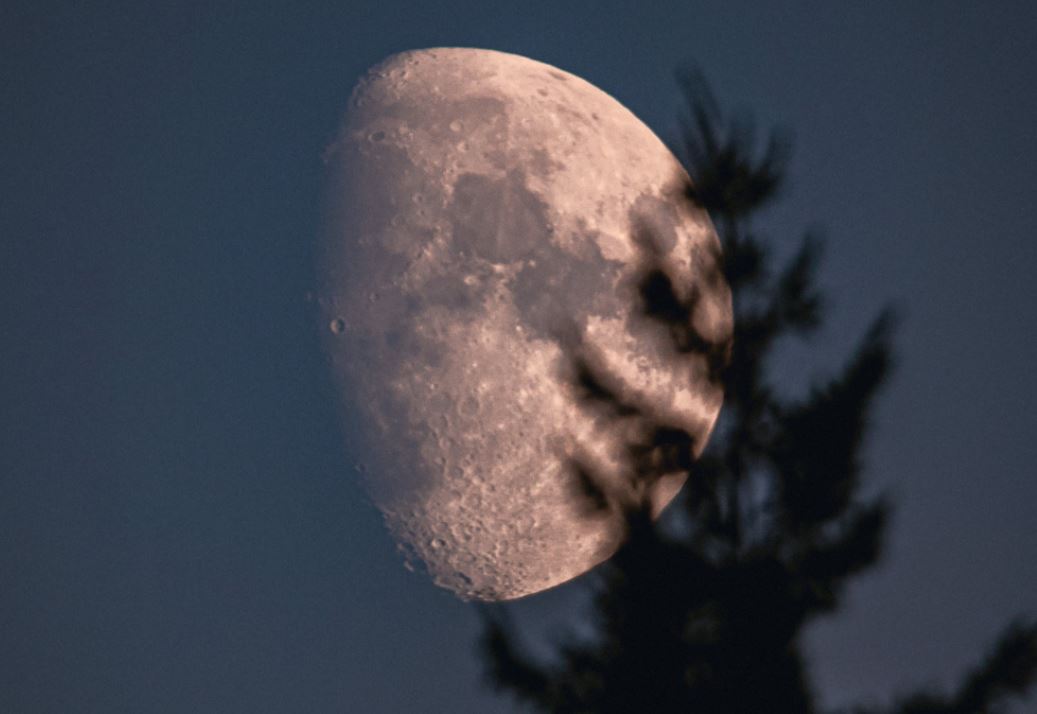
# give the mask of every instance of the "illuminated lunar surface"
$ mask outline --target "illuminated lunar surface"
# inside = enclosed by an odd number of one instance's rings
[[[703,291],[695,326],[707,337],[722,339],[731,333],[731,305],[727,288],[703,279],[715,266],[718,242],[708,217],[680,198],[687,176],[662,141],[612,97],[572,74],[523,57],[487,50],[448,48],[401,53],[373,68],[355,88],[341,129],[326,153],[326,211],[321,243],[321,311],[332,368],[341,388],[349,440],[364,450],[365,485],[410,565],[423,565],[436,583],[467,599],[498,600],[529,595],[578,576],[614,553],[622,532],[618,514],[590,513],[574,482],[569,459],[580,454],[607,484],[622,488],[619,427],[581,402],[571,380],[572,356],[559,334],[574,336],[597,351],[628,397],[648,401],[705,444],[723,397],[704,376],[704,364],[676,371],[666,331],[639,317],[636,281],[643,253],[632,237],[637,226],[648,226],[662,250],[664,264],[684,294],[695,284]],[[679,474],[658,481],[649,497],[656,512],[672,499],[683,481]]]

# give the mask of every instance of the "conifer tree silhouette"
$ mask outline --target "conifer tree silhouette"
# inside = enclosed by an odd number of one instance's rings
[[[627,444],[630,489],[611,490],[583,463],[572,467],[592,509],[621,509],[627,529],[625,545],[597,570],[593,604],[597,636],[566,642],[548,664],[526,653],[504,607],[485,608],[482,641],[490,684],[539,711],[560,714],[696,713],[701,714],[808,714],[819,710],[800,644],[805,625],[838,608],[846,582],[878,561],[891,508],[884,497],[861,497],[862,453],[872,404],[891,370],[894,315],[887,309],[874,319],[845,365],[830,379],[796,400],[778,393],[767,372],[768,359],[780,337],[807,336],[819,327],[824,303],[815,283],[822,243],[808,234],[789,260],[773,272],[767,243],[752,229],[751,218],[780,194],[789,143],[773,132],[761,154],[756,149],[751,121],[726,121],[701,75],[688,70],[677,75],[687,101],[679,148],[692,179],[686,198],[709,212],[721,237],[723,275],[733,291],[735,324],[731,341],[711,343],[692,328],[697,296],[682,300],[652,250],[652,235],[637,236],[647,255],[640,290],[644,318],[667,326],[681,359],[698,360],[725,390],[724,408],[705,455],[693,463],[694,444],[689,434],[662,421],[647,405],[625,402],[589,351],[573,350],[574,376],[588,403],[607,407],[611,418],[628,420],[643,437]],[[885,710],[853,710],[863,714],[979,714],[993,711],[1037,680],[1037,625],[1019,620],[1010,625],[987,656],[951,695],[919,694],[896,701]],[[650,519],[648,503],[628,498],[641,485],[677,469],[689,471],[687,483],[661,527]]]

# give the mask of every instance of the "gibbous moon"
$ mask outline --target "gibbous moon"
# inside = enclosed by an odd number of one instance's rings
[[[571,471],[576,456],[619,489],[624,482],[621,428],[586,405],[573,382],[569,344],[590,347],[628,398],[648,403],[695,438],[697,456],[713,428],[723,397],[702,366],[674,370],[675,350],[666,330],[639,315],[637,280],[644,249],[633,236],[646,228],[654,237],[658,254],[681,296],[698,295],[694,327],[709,338],[724,339],[732,331],[729,289],[715,278],[719,242],[708,217],[682,197],[689,179],[667,147],[627,109],[601,90],[566,71],[516,55],[478,49],[444,48],[399,53],[370,70],[354,89],[341,129],[326,153],[325,213],[321,241],[319,302],[330,363],[342,392],[347,440],[366,455],[362,467],[366,488],[411,567],[424,567],[435,582],[466,599],[501,600],[532,594],[576,577],[612,555],[622,536],[621,515],[589,512]],[[683,472],[657,480],[647,498],[658,513],[680,489]]]

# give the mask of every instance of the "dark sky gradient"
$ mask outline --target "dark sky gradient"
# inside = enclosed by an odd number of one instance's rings
[[[343,441],[307,292],[312,286],[321,151],[335,130],[352,85],[363,70],[394,51],[448,44],[513,51],[575,72],[615,96],[669,140],[680,101],[672,70],[697,59],[726,103],[750,107],[764,123],[786,124],[797,136],[788,194],[760,226],[789,244],[810,224],[828,228],[829,250],[822,277],[833,298],[828,328],[816,343],[789,350],[776,375],[793,389],[837,364],[875,311],[889,299],[904,307],[899,370],[879,409],[868,461],[875,486],[889,488],[898,507],[887,560],[853,589],[848,609],[810,632],[818,679],[829,704],[880,698],[916,683],[945,683],[973,661],[1011,614],[1037,614],[1037,337],[1037,5],[1028,2],[757,3],[425,3],[223,3],[55,3],[3,2],[0,18],[0,712],[511,712],[510,706],[480,689],[473,609],[403,568],[376,515],[356,488],[349,442]],[[580,588],[568,587],[523,601],[516,609],[535,636],[549,621],[569,621]]]

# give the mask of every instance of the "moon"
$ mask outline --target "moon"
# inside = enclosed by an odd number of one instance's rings
[[[340,129],[325,153],[324,210],[320,242],[318,303],[329,362],[340,391],[348,441],[364,453],[362,480],[410,567],[425,569],[435,583],[465,599],[504,600],[532,594],[572,579],[609,557],[621,543],[621,514],[591,513],[574,485],[573,459],[590,464],[606,483],[623,487],[623,426],[588,407],[572,380],[572,345],[590,348],[627,398],[648,404],[694,437],[697,456],[713,427],[723,399],[718,387],[705,377],[705,364],[674,370],[674,348],[665,329],[640,317],[636,284],[645,249],[634,237],[639,229],[651,231],[661,260],[683,298],[696,291],[695,329],[719,340],[731,332],[731,296],[725,284],[705,277],[716,273],[720,245],[708,216],[683,198],[689,177],[660,139],[617,100],[571,73],[525,57],[482,49],[440,48],[398,53],[371,69],[354,88]],[[657,513],[676,495],[686,475],[680,471],[654,482],[647,497]]]

